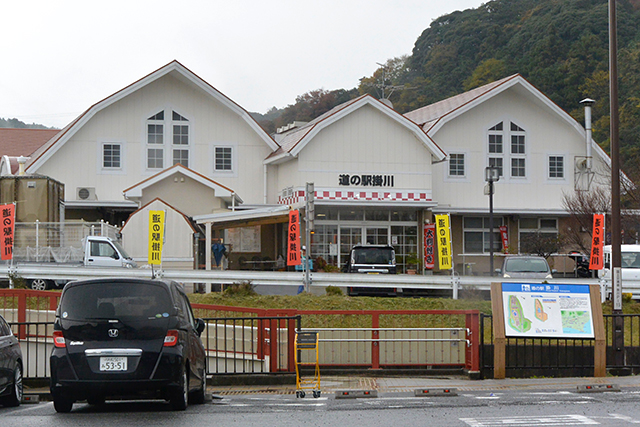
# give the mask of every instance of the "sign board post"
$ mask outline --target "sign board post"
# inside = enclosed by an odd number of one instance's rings
[[[506,372],[506,341],[508,337],[543,338],[595,339],[594,352],[594,376],[606,376],[606,341],[600,296],[600,285],[585,285],[522,283],[492,283],[491,290],[494,336],[494,379],[504,379]]]

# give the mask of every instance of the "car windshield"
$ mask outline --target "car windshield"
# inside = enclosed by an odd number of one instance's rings
[[[621,256],[622,258],[622,267],[625,268],[640,269],[640,253],[636,252],[622,252]]]
[[[369,264],[392,265],[395,263],[395,251],[391,248],[386,248],[372,247],[370,248],[358,248],[354,249],[352,261],[353,264]]]
[[[155,318],[168,317],[174,309],[167,289],[160,285],[140,283],[115,283],[101,282],[76,286],[72,286],[65,290],[60,306],[60,316],[64,319],[74,320],[95,319]]]
[[[543,259],[534,259],[510,259],[506,260],[505,265],[505,272],[524,273],[545,273],[549,271],[547,262]]]
[[[122,246],[118,242],[114,241],[113,242],[112,242],[116,248],[117,248],[125,259],[132,259]]]

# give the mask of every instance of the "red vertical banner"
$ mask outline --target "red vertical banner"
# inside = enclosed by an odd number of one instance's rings
[[[504,225],[499,227],[499,229],[502,241],[504,252],[506,254],[508,254],[508,247],[509,243],[508,236],[508,230],[507,226],[504,226]]]
[[[290,266],[301,265],[300,229],[299,212],[298,210],[291,210],[289,213],[289,218],[287,244],[287,265]]]
[[[1,260],[11,260],[13,256],[13,248],[15,225],[15,204],[11,203],[12,204],[0,205],[0,213],[2,224],[2,236],[0,243]]]
[[[435,259],[434,255],[435,247],[435,224],[424,224],[424,268],[430,270],[434,269],[435,265]]]
[[[594,270],[603,270],[603,256],[604,234],[604,214],[594,214],[593,223],[592,243],[590,255],[590,264],[589,269]]]

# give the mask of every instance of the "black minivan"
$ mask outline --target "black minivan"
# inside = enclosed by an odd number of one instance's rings
[[[56,412],[69,412],[76,400],[85,400],[90,404],[103,404],[108,398],[163,398],[169,401],[174,410],[184,410],[189,403],[204,403],[206,384],[205,352],[200,336],[206,326],[201,319],[195,319],[188,299],[181,285],[172,281],[124,278],[110,278],[77,281],[67,284],[61,295],[54,326],[54,348],[50,357],[51,379],[50,388]]]

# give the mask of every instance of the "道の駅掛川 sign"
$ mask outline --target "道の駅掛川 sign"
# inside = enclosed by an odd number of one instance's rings
[[[502,295],[504,311],[505,333],[506,337],[532,337],[549,338],[553,337],[566,338],[594,338],[594,332],[589,285],[502,283]]]

